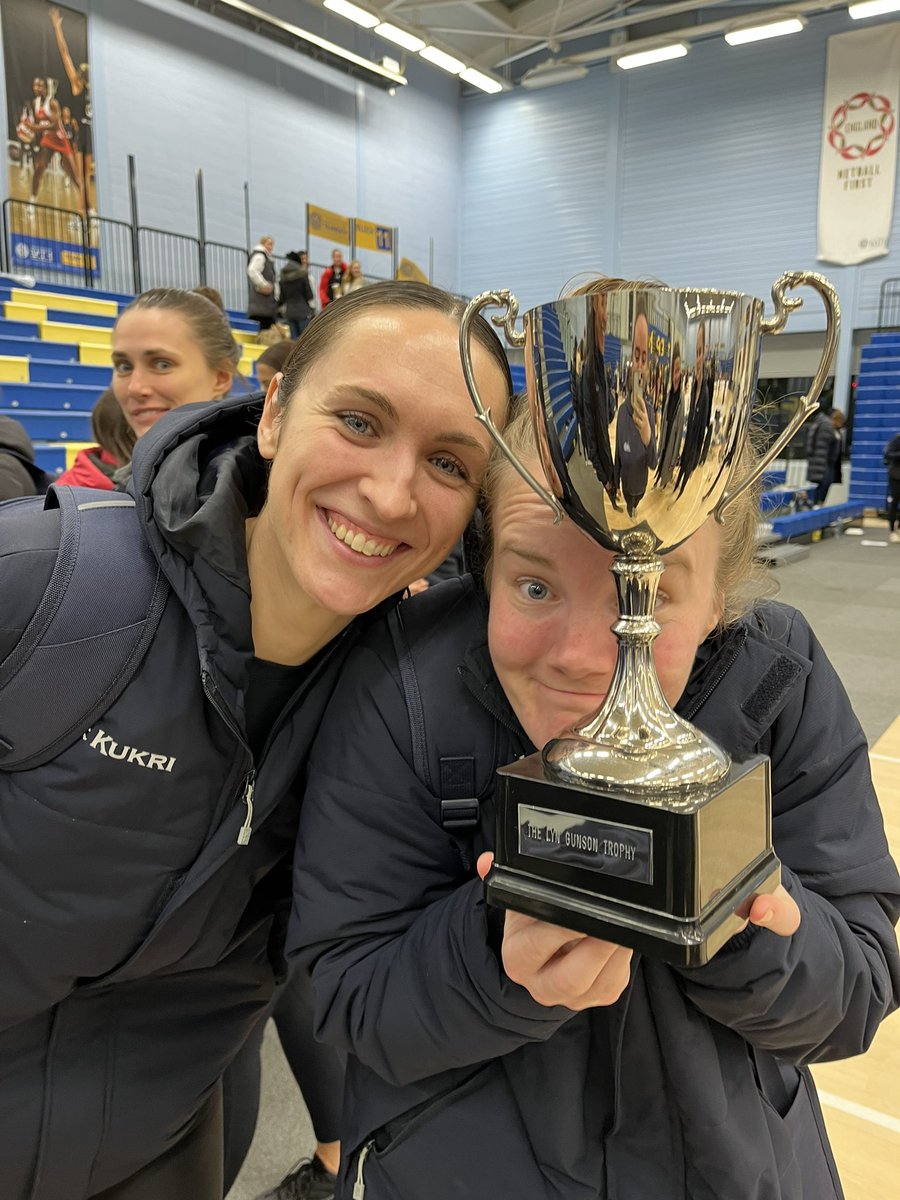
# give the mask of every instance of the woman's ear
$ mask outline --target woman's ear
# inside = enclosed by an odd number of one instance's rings
[[[218,368],[215,373],[215,380],[213,396],[216,400],[228,396],[232,389],[235,379],[235,375],[232,370],[224,368]]]
[[[259,423],[257,434],[258,449],[262,457],[270,461],[274,459],[278,443],[284,412],[280,391],[283,375],[279,372],[274,375],[268,387],[262,416]]]

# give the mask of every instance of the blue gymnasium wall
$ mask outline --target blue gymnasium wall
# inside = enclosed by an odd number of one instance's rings
[[[718,286],[769,297],[772,282],[786,269],[811,268],[826,274],[839,290],[846,331],[876,324],[880,281],[900,274],[900,205],[895,206],[890,254],[857,267],[841,267],[816,261],[816,214],[827,36],[861,27],[843,11],[813,20],[802,34],[753,46],[730,47],[720,38],[693,46],[687,58],[623,74],[599,63],[583,81],[529,93],[521,90],[494,98],[463,101],[462,288],[468,294],[502,286],[512,288],[524,308],[554,297],[565,280],[579,272],[658,278],[674,284]],[[824,328],[824,314],[815,296],[787,325],[792,333]]]
[[[275,237],[277,254],[305,243],[305,203],[399,227],[399,251],[428,270],[429,238],[434,236],[435,281],[458,287],[459,237],[458,196],[461,158],[458,81],[428,64],[413,61],[408,69],[409,86],[390,95],[269,41],[238,29],[175,0],[65,0],[69,7],[88,12],[101,216],[130,220],[127,155],[136,156],[140,224],[193,235],[197,228],[195,171],[203,168],[208,239],[241,246],[245,239],[243,182],[250,181],[252,237],[267,231]],[[261,8],[369,56],[369,36],[323,10],[289,0],[268,0]],[[390,274],[390,255],[368,256],[369,269]],[[330,244],[314,245],[314,258],[327,258]],[[392,47],[376,38],[383,54]]]

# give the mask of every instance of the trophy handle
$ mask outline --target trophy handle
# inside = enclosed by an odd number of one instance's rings
[[[757,465],[733,490],[727,490],[713,512],[716,520],[721,523],[725,508],[757,480],[769,464],[789,442],[803,423],[818,407],[818,399],[835,357],[840,326],[840,305],[834,286],[820,274],[808,271],[796,271],[783,274],[771,288],[775,311],[773,316],[762,321],[760,327],[761,333],[781,333],[791,312],[802,307],[802,297],[785,297],[785,290],[805,286],[813,288],[821,296],[826,312],[826,337],[821,361],[808,393],[802,399],[794,416]]]
[[[525,333],[516,329],[515,324],[519,309],[518,301],[508,289],[481,293],[469,302],[462,317],[459,333],[459,347],[465,381],[476,411],[477,419],[482,422],[493,440],[519,475],[541,498],[554,511],[554,521],[558,524],[563,516],[563,509],[556,497],[536,479],[519,460],[495,425],[490,409],[485,407],[481,399],[474,376],[471,354],[471,327],[476,316],[484,309],[491,306],[505,308],[506,314],[494,314],[491,318],[493,324],[504,329],[508,343],[519,348],[525,344]]]

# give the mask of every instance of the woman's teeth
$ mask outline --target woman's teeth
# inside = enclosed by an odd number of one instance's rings
[[[355,532],[342,523],[334,521],[331,517],[326,517],[329,528],[336,537],[347,545],[353,550],[369,557],[388,557],[397,547],[397,543],[384,543],[368,538],[361,532]]]

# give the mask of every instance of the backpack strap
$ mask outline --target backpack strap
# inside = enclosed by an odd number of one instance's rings
[[[0,665],[0,770],[23,770],[46,763],[85,731],[121,694],[137,670],[158,627],[169,592],[167,581],[149,548],[136,518],[134,500],[127,496],[83,488],[51,486],[44,507],[60,509],[60,537],[58,553],[44,595],[14,650]]]
[[[474,857],[471,844],[479,829],[481,815],[479,798],[476,791],[476,760],[474,756],[440,755],[438,759],[438,787],[436,793],[440,800],[441,826],[456,839],[465,839],[460,851],[467,870],[473,865]],[[399,605],[390,610],[387,619],[396,655],[408,713],[414,769],[421,782],[434,794],[427,736],[429,727],[423,703],[414,661]]]

